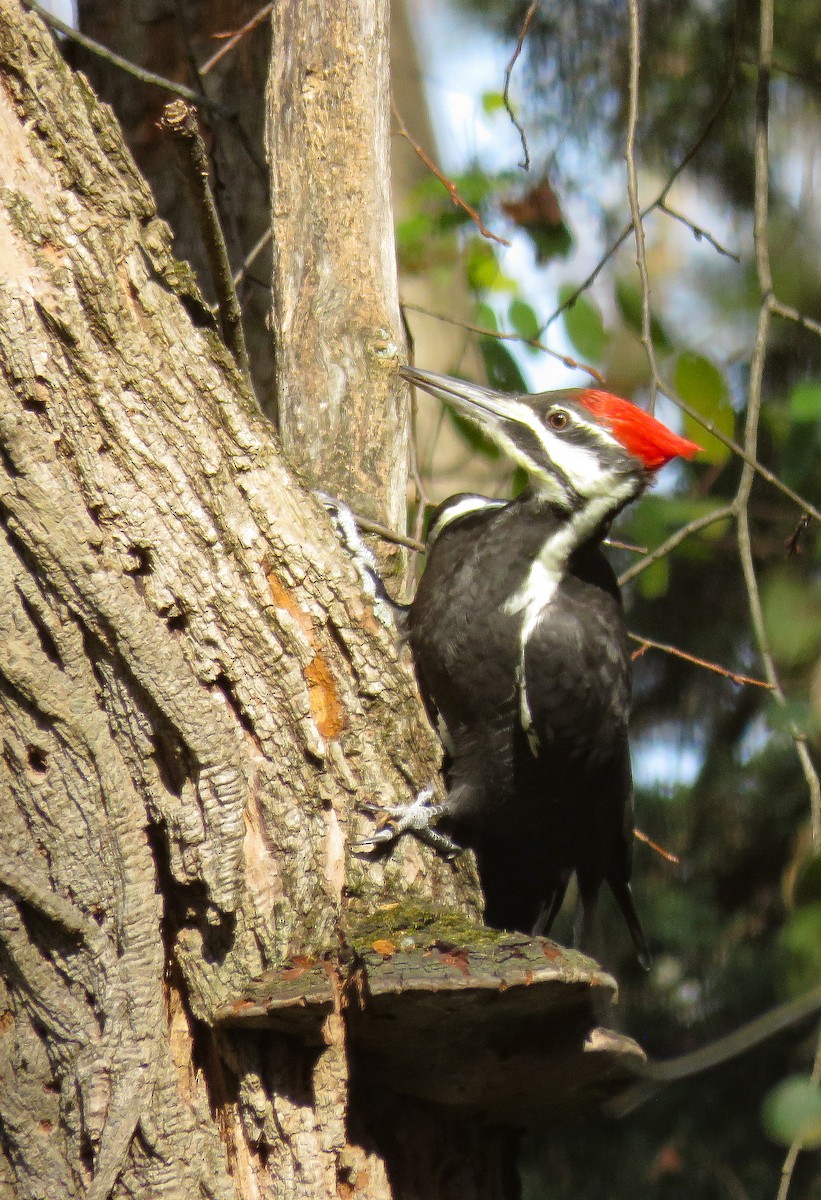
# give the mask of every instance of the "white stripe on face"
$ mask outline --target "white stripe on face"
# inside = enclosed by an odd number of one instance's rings
[[[599,495],[604,487],[610,491],[614,481],[610,471],[603,472],[602,463],[595,447],[579,445],[550,430],[528,404],[506,399],[503,405],[484,398],[479,412],[472,405],[460,404],[458,395],[449,396],[449,401],[482,430],[488,432],[513,461],[521,465],[547,498],[566,507],[570,504],[565,485],[550,472],[549,463],[555,465],[575,492],[585,498]],[[609,432],[579,416],[575,411],[568,409],[569,420],[578,428],[583,428],[600,447],[626,452]],[[538,462],[506,432],[507,423],[527,428],[544,454],[544,465]]]
[[[510,502],[502,500],[496,500],[477,495],[467,495],[446,508],[435,520],[428,531],[427,545],[429,550],[443,531],[452,523],[472,513],[491,508],[501,508]]]

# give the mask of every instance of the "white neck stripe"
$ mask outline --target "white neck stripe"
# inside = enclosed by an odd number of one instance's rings
[[[505,500],[496,500],[477,495],[466,495],[456,502],[444,509],[431,526],[428,534],[427,545],[429,550],[446,527],[464,517],[476,512],[491,508],[495,509],[504,507],[510,502]]]

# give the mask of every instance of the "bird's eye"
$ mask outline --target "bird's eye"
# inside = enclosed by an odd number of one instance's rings
[[[553,430],[560,431],[564,430],[569,425],[569,414],[564,410],[558,409],[553,411],[549,414],[547,423]]]

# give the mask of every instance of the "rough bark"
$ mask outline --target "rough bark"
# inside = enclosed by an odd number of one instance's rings
[[[468,863],[444,864],[409,840],[391,858],[369,865],[349,855],[349,837],[370,825],[358,803],[403,801],[437,773],[438,753],[391,635],[377,624],[321,510],[293,479],[213,328],[112,120],[61,60],[47,31],[12,0],[0,0],[0,461],[0,706],[2,761],[0,1080],[3,1169],[19,1197],[315,1197],[389,1195],[386,1169],[377,1155],[348,1139],[349,1078],[339,961],[356,914],[408,891],[475,914],[476,894]],[[337,997],[317,1049],[271,1033],[214,1031],[209,1015],[264,969],[281,968],[304,954],[327,960]]]
[[[409,423],[405,390],[395,371],[405,347],[398,305],[390,185],[388,0],[276,0],[273,16],[272,60],[268,98],[268,141],[273,217],[273,323],[278,371],[278,423],[285,451],[315,485],[341,497],[368,516],[404,529]]]

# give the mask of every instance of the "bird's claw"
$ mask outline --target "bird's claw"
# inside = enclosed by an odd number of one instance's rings
[[[445,857],[452,858],[462,853],[463,848],[456,843],[446,834],[432,827],[432,823],[447,813],[447,806],[431,804],[434,788],[427,786],[421,790],[409,805],[380,809],[377,829],[368,837],[355,842],[353,846],[354,852],[367,853],[377,847],[391,844],[406,832],[410,833]]]
[[[377,561],[361,535],[355,515],[349,506],[340,500],[321,490],[314,490],[314,495],[328,512],[340,539],[352,560],[360,580],[363,591],[372,599],[376,617],[387,630],[396,630],[396,619],[392,604],[380,576]]]

